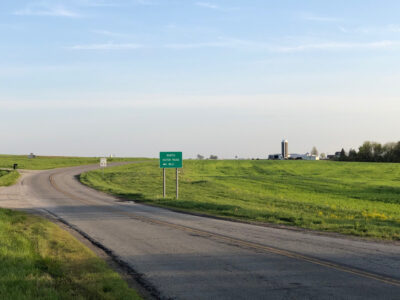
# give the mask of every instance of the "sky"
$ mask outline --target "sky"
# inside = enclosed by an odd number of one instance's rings
[[[2,0],[0,4],[0,138],[0,153],[14,154],[69,155],[98,156],[104,155],[157,157],[160,151],[183,151],[185,158],[214,154],[222,158],[266,158],[268,154],[279,153],[281,139],[288,139],[290,153],[306,153],[315,145],[320,152],[332,153],[341,149],[358,148],[366,139],[383,143],[399,140],[400,116],[400,0],[334,0],[280,0],[198,0]]]

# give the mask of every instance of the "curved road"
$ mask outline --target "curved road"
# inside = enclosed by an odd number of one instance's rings
[[[85,235],[93,242],[108,250],[116,258],[140,274],[142,279],[158,298],[189,299],[400,299],[400,243],[379,243],[331,235],[323,235],[302,231],[266,227],[188,215],[130,202],[123,202],[113,197],[93,190],[80,184],[75,175],[97,168],[96,165],[44,171],[26,171],[20,183],[12,187],[0,189],[0,207],[34,209],[57,217]]]

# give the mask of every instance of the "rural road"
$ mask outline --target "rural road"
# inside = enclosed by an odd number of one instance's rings
[[[80,173],[97,168],[95,165],[45,171],[26,171],[20,183],[12,187],[0,189],[0,207],[33,209],[57,216],[107,249],[137,272],[148,285],[154,288],[155,296],[163,299],[400,299],[400,244],[371,242],[357,239],[292,230],[259,226],[182,214],[159,208],[125,202],[83,186],[74,177]]]

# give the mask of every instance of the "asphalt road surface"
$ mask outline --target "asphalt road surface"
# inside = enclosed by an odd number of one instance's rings
[[[396,242],[379,243],[332,235],[324,235],[306,231],[274,228],[226,221],[178,213],[167,210],[119,200],[81,185],[76,178],[77,174],[97,168],[96,165],[44,171],[25,171],[20,183],[12,187],[0,189],[0,207],[32,209],[56,216],[85,235],[141,275],[141,279],[158,299],[174,299],[400,299],[400,244]]]

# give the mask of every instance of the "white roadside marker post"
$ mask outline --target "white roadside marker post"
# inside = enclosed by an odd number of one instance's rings
[[[101,158],[100,161],[100,167],[102,168],[103,178],[104,180],[104,170],[107,166],[107,158]]]

